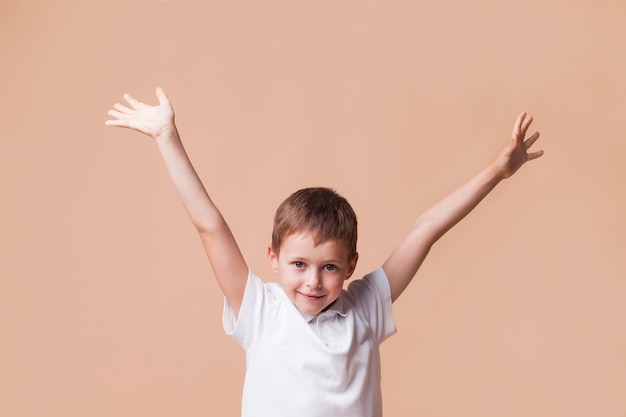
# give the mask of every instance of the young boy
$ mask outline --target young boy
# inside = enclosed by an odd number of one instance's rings
[[[522,113],[515,122],[512,138],[496,159],[468,182],[421,215],[405,238],[380,268],[361,279],[355,280],[344,291],[343,284],[354,272],[358,258],[356,249],[357,219],[346,199],[327,188],[312,188],[300,190],[288,197],[277,210],[268,255],[272,269],[278,276],[279,283],[264,283],[250,272],[233,236],[222,216],[211,200],[188,158],[176,129],[172,107],[162,88],[157,88],[158,105],[150,107],[125,94],[126,105],[116,103],[106,124],[136,130],[150,136],[155,140],[171,178],[187,212],[198,231],[218,283],[225,296],[224,330],[239,342],[246,351],[247,370],[244,384],[242,416],[298,417],[309,416],[382,416],[382,404],[379,344],[396,332],[390,307],[411,281],[434,243],[447,231],[469,213],[500,181],[511,176],[526,162],[540,157],[544,151],[527,152],[539,136],[538,131],[525,139],[532,118]]]

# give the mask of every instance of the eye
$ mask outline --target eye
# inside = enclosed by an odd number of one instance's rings
[[[337,269],[335,265],[329,264],[328,264],[324,266],[324,269],[327,271],[333,271]]]
[[[297,261],[293,262],[293,264],[296,268],[300,268],[304,267],[304,263],[300,261]]]

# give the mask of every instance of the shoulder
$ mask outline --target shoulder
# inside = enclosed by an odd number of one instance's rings
[[[238,315],[236,315],[226,299],[224,299],[223,324],[225,330],[227,334],[231,335],[235,334],[249,326],[253,326],[266,321],[273,316],[275,316],[280,309],[284,296],[282,289],[277,283],[266,283],[253,273],[249,271],[242,303]]]
[[[392,309],[391,291],[387,277],[382,268],[380,268],[352,282],[344,293],[344,296],[362,322],[367,323],[367,326],[372,329],[377,338],[381,342],[396,332]]]
[[[364,293],[370,293],[384,297],[391,296],[391,292],[387,275],[382,268],[378,268],[360,279],[356,279],[349,284],[345,294],[349,297],[354,297],[362,295]]]

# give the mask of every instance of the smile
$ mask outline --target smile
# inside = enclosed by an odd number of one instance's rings
[[[306,299],[309,300],[315,301],[320,299],[324,297],[323,295],[316,295],[312,294],[298,293]]]

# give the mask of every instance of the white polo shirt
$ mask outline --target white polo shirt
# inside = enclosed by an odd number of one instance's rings
[[[243,392],[242,417],[337,417],[341,416],[378,417],[382,415],[381,374],[379,344],[396,332],[391,309],[391,295],[388,280],[381,268],[361,279],[354,280],[329,309],[315,316],[304,317],[277,283],[264,283],[250,272],[238,318],[225,300],[223,323],[226,333],[239,342],[245,350],[247,368]]]

